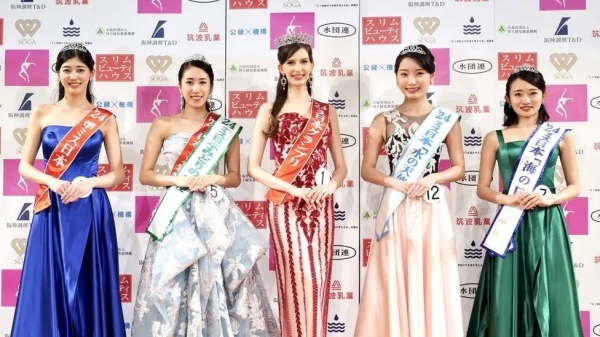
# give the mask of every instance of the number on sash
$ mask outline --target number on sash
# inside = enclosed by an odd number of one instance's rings
[[[440,185],[436,184],[434,184],[426,193],[424,197],[425,201],[432,204],[437,203],[439,203],[443,197],[443,191]]]
[[[213,200],[217,202],[223,199],[223,191],[221,187],[219,186],[213,185],[211,185],[208,187],[210,195],[213,199]]]
[[[329,172],[326,168],[320,168],[316,173],[315,178],[316,182],[315,182],[317,186],[323,186],[327,184],[331,180],[331,176]]]
[[[550,188],[544,185],[539,185],[535,187],[534,192],[536,192],[540,193],[540,195],[544,196],[548,195],[552,195]]]

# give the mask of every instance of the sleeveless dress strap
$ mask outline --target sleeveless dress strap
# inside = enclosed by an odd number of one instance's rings
[[[503,135],[502,130],[496,130],[496,134],[498,139],[499,144],[501,145],[505,145],[505,143]]]

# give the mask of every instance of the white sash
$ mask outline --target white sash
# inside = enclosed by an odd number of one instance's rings
[[[197,176],[210,174],[226,152],[234,139],[240,132],[242,127],[231,121],[221,116],[219,117],[196,146],[176,174],[176,176]],[[173,230],[173,221],[180,207],[190,198],[192,194],[189,190],[175,186],[169,186],[155,209],[146,232],[155,240],[160,241]]]
[[[542,123],[536,128],[523,147],[519,156],[519,160],[517,165],[513,170],[509,188],[507,194],[512,195],[519,191],[531,192],[535,189],[545,170],[547,162],[556,147],[560,142],[566,133],[567,129],[547,123]],[[491,256],[498,256],[505,257],[507,253],[514,251],[513,235],[517,230],[526,211],[514,206],[501,205],[490,227],[485,236],[481,246],[486,249]]]
[[[409,182],[416,182],[422,175],[430,161],[458,119],[459,115],[449,110],[437,106],[428,116],[419,127],[399,156],[396,164],[391,175],[399,180]],[[375,234],[378,241],[389,232],[389,221],[397,208],[402,202],[407,195],[394,189],[386,187],[379,208],[377,217],[384,216],[385,222],[377,221],[377,224],[383,224],[383,228],[375,227]],[[380,213],[383,207],[385,214]]]

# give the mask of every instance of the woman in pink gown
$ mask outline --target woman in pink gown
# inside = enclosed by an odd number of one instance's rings
[[[311,98],[313,61],[309,34],[291,33],[277,39],[280,80],[278,84],[275,101],[261,106],[257,116],[248,166],[248,174],[269,189],[266,196],[269,201],[269,227],[273,237],[278,295],[279,315],[282,337],[325,337],[328,308],[334,241],[333,194],[343,181],[347,172],[342,150],[337,114],[334,108]],[[260,166],[269,137],[275,148],[275,172],[271,175]],[[329,148],[335,168],[331,176],[327,170],[327,152]]]
[[[386,187],[381,207],[378,212],[376,223],[376,239],[372,243],[355,333],[355,337],[464,337],[455,241],[453,217],[449,190],[443,185],[461,179],[464,175],[464,157],[461,142],[460,118],[452,112],[439,107],[434,107],[427,101],[426,94],[434,79],[435,65],[432,53],[424,45],[411,45],[400,52],[395,63],[397,84],[404,96],[404,102],[395,109],[378,114],[371,123],[360,175],[367,182]],[[432,126],[439,131],[431,144],[430,158],[422,157],[410,158],[414,150],[403,151],[422,141],[427,126],[432,120],[437,122],[446,121],[446,134]],[[389,175],[379,172],[376,167],[380,149],[384,143],[392,172],[401,173]],[[443,142],[447,146],[451,164],[450,168],[440,173],[438,168]],[[410,168],[417,158],[422,160],[422,169],[412,173],[414,178],[402,179],[409,174],[395,168],[407,164]],[[439,119],[440,114],[445,114],[448,119]]]

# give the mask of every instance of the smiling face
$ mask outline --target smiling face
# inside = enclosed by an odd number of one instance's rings
[[[192,66],[183,72],[180,82],[180,92],[184,99],[186,104],[193,108],[200,108],[205,105],[212,91],[212,87],[209,76],[204,70],[198,67]]]
[[[308,51],[305,48],[301,47],[281,64],[279,66],[279,71],[284,74],[290,86],[301,86],[305,85],[309,78],[314,66]]]
[[[420,66],[418,62],[412,58],[406,56],[399,64],[396,76],[397,84],[404,96],[408,99],[418,99],[426,96],[430,85],[434,78],[434,74],[430,74]]]
[[[510,87],[509,96],[505,97],[506,101],[511,105],[517,116],[526,118],[534,116],[538,116],[543,99],[545,98],[547,94],[532,84],[520,78],[517,78],[511,83]]]
[[[93,77],[93,73],[78,57],[74,57],[67,60],[60,66],[59,73],[59,80],[65,90],[65,95],[74,96],[85,95],[89,82]]]

